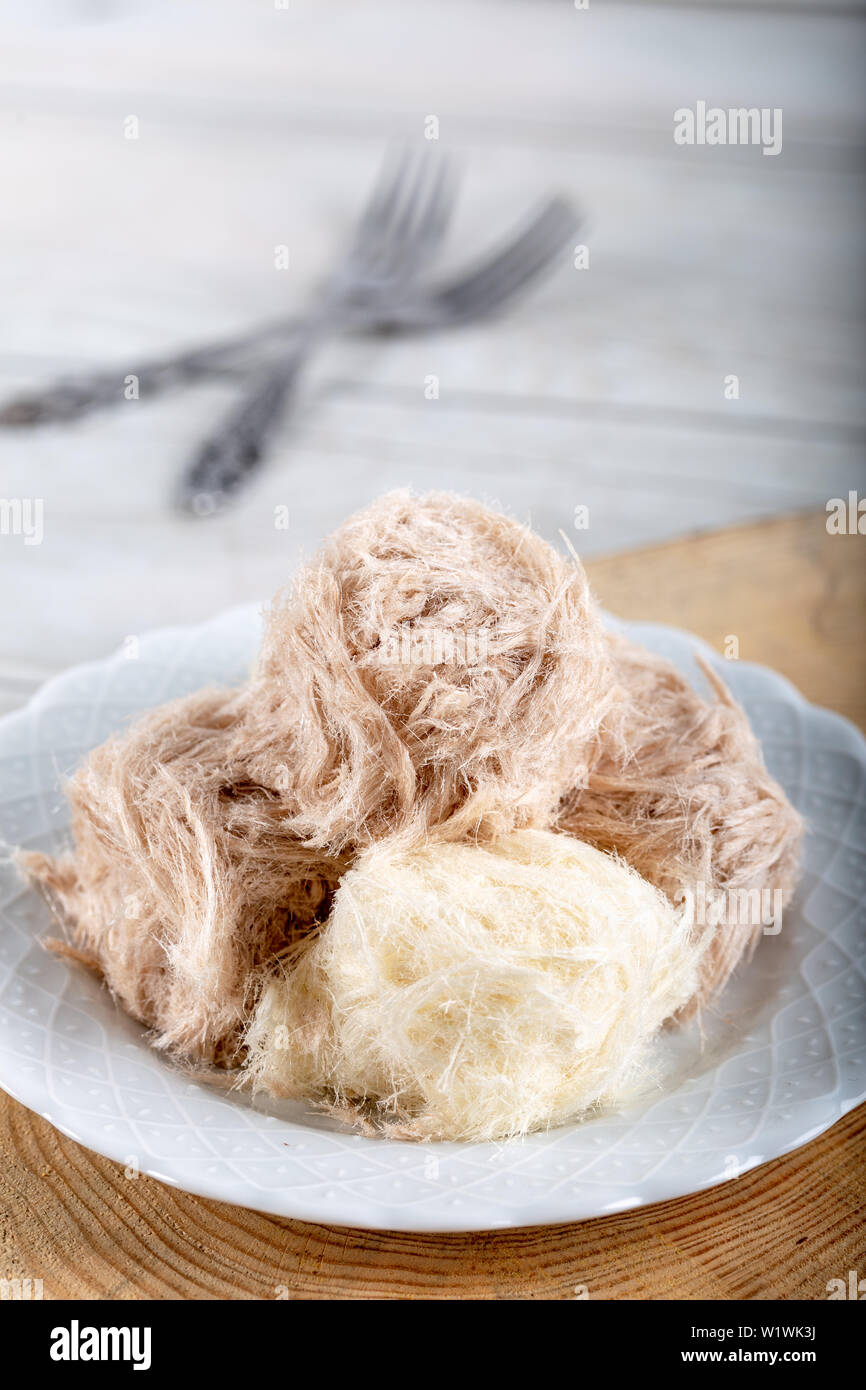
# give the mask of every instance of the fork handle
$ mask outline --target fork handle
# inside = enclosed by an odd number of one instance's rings
[[[283,413],[287,402],[318,333],[311,330],[295,343],[290,353],[257,377],[236,406],[232,408],[216,430],[207,437],[182,475],[177,500],[180,507],[197,515],[209,515],[219,510],[241,487],[262,461],[267,442]]]

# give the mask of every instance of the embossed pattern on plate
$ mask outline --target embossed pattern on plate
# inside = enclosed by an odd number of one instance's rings
[[[770,767],[809,822],[802,885],[778,936],[764,937],[751,964],[740,971],[702,1025],[663,1035],[655,1053],[655,1088],[629,1108],[507,1144],[409,1144],[360,1137],[297,1105],[256,1104],[191,1082],[147,1046],[143,1030],[121,1012],[93,978],[54,959],[38,943],[49,924],[47,909],[7,861],[0,865],[0,1086],[85,1146],[191,1192],[285,1216],[346,1225],[419,1231],[488,1229],[581,1219],[679,1196],[729,1179],[818,1135],[866,1095],[866,740],[844,719],[809,705],[782,677],[761,667],[721,660],[696,638],[658,625],[617,624],[699,681],[693,659],[696,649],[715,662],[749,713]],[[49,682],[28,706],[0,721],[0,839],[8,846],[55,848],[65,839],[68,816],[61,780],[91,748],[146,708],[209,683],[244,680],[258,640],[257,610],[245,606],[198,627],[162,630],[141,639],[137,660],[123,654],[72,670]]]

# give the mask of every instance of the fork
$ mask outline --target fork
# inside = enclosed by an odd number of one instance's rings
[[[361,320],[368,332],[408,332],[447,327],[486,317],[509,301],[553,264],[554,258],[576,231],[580,220],[569,202],[558,197],[550,199],[516,236],[495,255],[440,288],[411,291],[391,301],[385,293],[377,313],[374,303],[367,303]],[[310,338],[304,335],[280,364],[261,374],[222,429],[205,444],[182,481],[179,504],[200,514],[211,513],[236,491],[261,460],[266,437],[280,412],[312,345]],[[351,314],[343,326],[351,326]]]
[[[56,422],[68,422],[91,411],[118,403],[120,380],[131,375],[137,379],[139,393],[149,398],[170,388],[214,376],[238,374],[237,358],[287,334],[311,346],[327,329],[329,322],[345,319],[362,324],[390,284],[394,292],[404,287],[411,270],[411,258],[429,255],[445,234],[454,199],[453,181],[445,159],[426,153],[415,158],[406,153],[388,160],[362,218],[342,269],[330,280],[313,316],[282,318],[236,336],[124,369],[124,373],[100,370],[53,383],[47,390],[15,397],[0,408],[0,427],[25,428]]]
[[[333,277],[313,318],[281,317],[242,334],[141,365],[136,372],[141,392],[149,397],[172,387],[215,377],[249,379],[263,353],[284,352],[286,358],[266,372],[260,367],[241,405],[231,414],[232,452],[216,450],[219,469],[225,464],[226,476],[212,491],[211,472],[202,466],[204,448],[186,475],[177,497],[184,509],[209,513],[237,489],[261,458],[263,440],[278,417],[305,358],[325,334],[338,328],[375,333],[434,331],[485,317],[502,308],[551,266],[581,223],[571,203],[557,196],[547,201],[500,250],[442,285],[422,285],[410,271],[412,257],[395,245],[392,275],[393,298],[384,292],[388,279],[374,258],[380,276],[348,286]],[[443,237],[452,201],[444,164],[438,167],[436,192],[426,185],[431,224],[424,231],[409,215],[420,206],[406,195],[409,168],[405,159],[402,168],[381,182],[360,226],[355,244],[386,216],[391,234],[401,227],[409,232],[417,267]],[[74,418],[118,401],[118,374],[103,371],[60,382],[42,393],[15,398],[0,410],[0,427],[26,427]],[[403,187],[404,202],[396,201],[398,182]]]
[[[387,306],[398,304],[445,235],[453,204],[453,189],[443,161],[402,156],[390,170],[387,166],[359,223],[344,262],[325,287],[315,312],[302,323],[290,354],[259,376],[200,449],[182,478],[177,497],[179,505],[200,515],[215,511],[259,464],[270,432],[282,414],[301,367],[317,344],[355,322],[378,321]]]

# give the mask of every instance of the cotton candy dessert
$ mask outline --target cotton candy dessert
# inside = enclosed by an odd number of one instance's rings
[[[640,1087],[652,1035],[695,993],[702,946],[669,901],[626,864],[564,834],[521,829],[487,845],[448,843],[402,850],[389,840],[367,849],[341,880],[326,929],[309,937],[265,988],[247,1036],[252,1085],[276,1095],[328,1096],[335,1112],[364,1124],[384,1123],[403,1138],[488,1140],[507,1138],[559,1123],[599,1105],[621,1104]]]
[[[529,529],[467,498],[399,493],[381,498],[338,530],[266,613],[261,652],[248,684],[235,690],[210,689],[164,705],[94,751],[68,784],[74,844],[61,856],[21,855],[24,868],[46,893],[67,935],[56,948],[96,969],[122,1005],[178,1063],[237,1085],[305,1101],[382,1135],[463,1140],[513,1137],[621,1103],[651,1080],[650,1045],[661,1025],[709,1004],[756,941],[756,924],[709,925],[690,918],[683,904],[695,887],[771,889],[786,903],[796,883],[800,819],[766,769],[744,713],[712,672],[707,701],[668,663],[605,630],[578,557],[561,555]]]

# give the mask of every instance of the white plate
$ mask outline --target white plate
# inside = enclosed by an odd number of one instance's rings
[[[474,1230],[571,1221],[674,1197],[724,1181],[810,1140],[866,1096],[866,835],[866,740],[845,720],[809,705],[783,678],[761,667],[719,660],[698,640],[669,628],[618,624],[698,680],[691,655],[696,648],[715,661],[750,715],[771,769],[810,822],[803,884],[778,936],[768,936],[704,1022],[703,1045],[695,1027],[665,1037],[658,1049],[658,1088],[634,1107],[507,1144],[411,1144],[359,1137],[298,1105],[253,1104],[190,1082],[147,1046],[143,1030],[123,1014],[88,973],[65,966],[38,944],[50,921],[45,907],[8,862],[0,865],[0,1083],[14,1097],[93,1150],[193,1192],[285,1216],[338,1224],[406,1230]],[[7,844],[56,849],[69,819],[59,780],[92,748],[139,711],[213,681],[233,683],[245,678],[260,629],[255,609],[243,607],[200,627],[164,630],[141,639],[139,652],[76,668],[48,683],[27,707],[0,722],[0,838]]]

